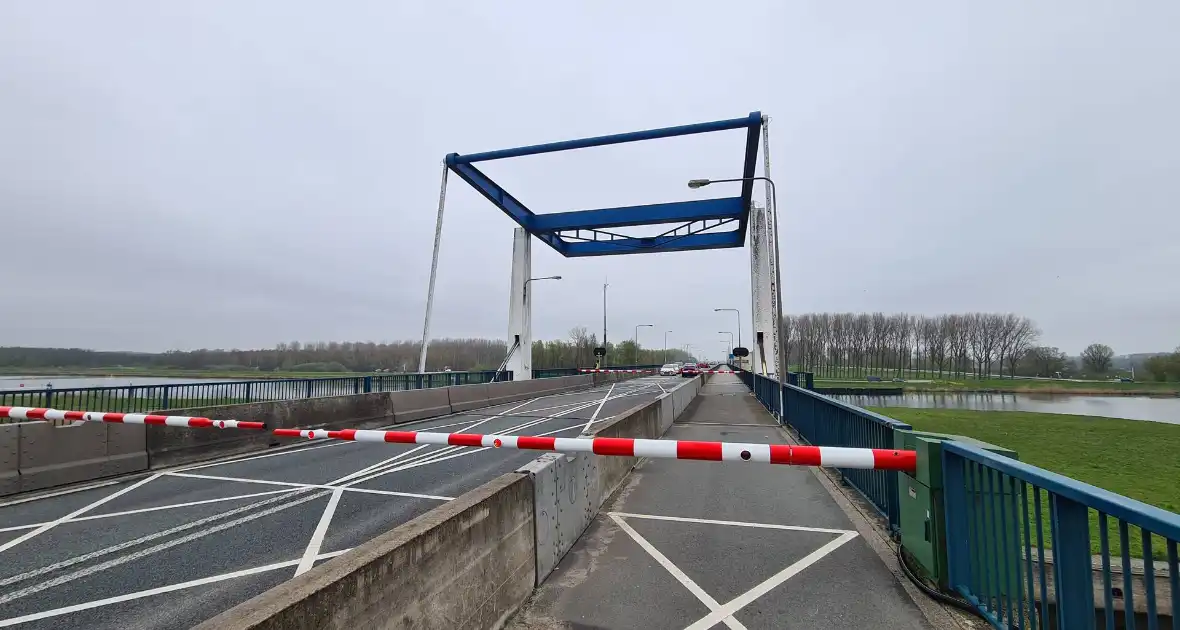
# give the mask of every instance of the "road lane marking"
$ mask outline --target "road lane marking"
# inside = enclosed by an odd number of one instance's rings
[[[390,474],[430,464],[475,454],[487,450],[491,447],[472,448],[468,447],[444,447],[423,457],[421,461],[399,465],[351,482],[345,485],[350,488],[356,484],[363,483]],[[508,434],[553,420],[565,415],[586,409],[598,403],[593,401],[580,403],[580,406],[571,408],[560,413],[523,423],[514,427],[507,428],[497,434]],[[625,397],[630,394],[615,395],[611,400]],[[553,432],[538,434],[545,437]],[[564,428],[554,432],[560,432],[568,429]]]
[[[89,504],[53,521],[47,523],[0,546],[0,554],[55,527],[136,489],[160,477],[160,474],[155,474]]]
[[[602,399],[595,411],[587,422],[583,430],[584,434],[594,422],[605,404],[609,399],[615,388],[616,384],[612,384],[610,388]]]
[[[328,492],[317,492],[288,503],[274,506],[261,511],[243,516],[233,520],[206,528],[176,539],[169,540],[145,549],[78,570],[74,572],[31,585],[25,588],[0,595],[0,605],[39,592],[60,586],[81,578],[152,555],[159,552],[268,516],[326,496]]]
[[[317,525],[305,550],[302,558],[293,575],[297,576],[313,568],[315,561],[319,557],[321,547],[335,512],[345,488],[338,488],[333,491]]]
[[[40,500],[97,489],[108,486],[118,484],[123,482],[116,480],[103,482],[80,487],[75,487],[57,491],[0,503],[0,508],[7,507]]]
[[[240,507],[164,530],[145,535],[139,538],[117,544],[98,550],[74,557],[9,577],[0,579],[0,587],[20,582],[34,577],[66,568],[82,562],[97,558],[163,537],[182,532],[231,516],[245,512],[261,506],[284,500],[287,496],[277,496],[273,498]],[[303,492],[306,490],[296,490],[296,492]]]
[[[620,517],[611,512],[608,516],[643,549],[711,611],[710,615],[721,608],[721,604],[714,599],[698,585]],[[731,613],[716,619],[705,628],[713,627],[718,621],[722,621],[732,630],[747,630],[745,626],[733,617]]]
[[[73,613],[167,593],[286,568],[300,564],[300,559],[281,562],[232,572],[132,593],[35,613],[18,617],[0,620],[0,627],[7,627],[39,620]],[[351,548],[319,555],[317,561],[333,558],[351,551]]]
[[[66,522],[69,523],[118,517],[157,511],[195,506],[228,501],[292,492],[291,488],[269,491],[182,503],[176,504],[170,504],[130,510],[83,516]],[[37,523],[35,524],[0,528],[0,532],[13,531],[36,528],[46,523]]]
[[[639,514],[620,512],[610,512],[609,515],[629,518],[681,522],[767,529],[774,529],[807,532],[835,534],[839,535],[856,532],[851,530],[798,526],[718,520],[668,516]]]
[[[324,484],[309,484],[293,482],[288,482],[208,475],[202,475],[187,473],[165,473],[166,475],[192,478],[234,482],[284,486],[301,489],[315,489],[334,490],[338,488],[342,488],[347,491],[358,492],[413,498],[429,499],[441,501],[451,501],[454,497],[393,491],[364,489],[345,486],[335,486]]]
[[[857,531],[847,531],[836,539],[829,542],[753,588],[711,612],[706,616],[689,626],[685,630],[707,630],[713,627],[717,622],[734,614],[744,607],[837,549],[858,536]]]
[[[184,472],[251,461],[268,458],[298,454],[319,449],[346,445],[355,443],[347,441],[333,441],[327,444],[308,446],[297,443],[291,444],[289,448],[279,452],[271,452],[243,457],[237,457],[224,461],[216,461],[181,468],[174,472]],[[471,419],[462,421],[443,424],[430,424],[444,418],[468,415],[474,415],[469,412],[461,412],[405,423],[382,426],[378,430],[387,430],[397,428],[407,429],[414,426],[423,425],[429,425],[422,428],[430,430],[455,427],[470,423]],[[568,403],[532,410],[533,413],[546,411],[584,404],[584,402]],[[555,395],[529,399],[505,412],[497,413],[501,415]],[[563,395],[585,394],[594,392],[587,391],[568,393]],[[36,500],[41,497],[34,497],[24,501]],[[1,508],[6,504],[0,504]]]

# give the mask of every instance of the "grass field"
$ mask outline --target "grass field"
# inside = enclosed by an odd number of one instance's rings
[[[1108,418],[1045,413],[901,408],[872,408],[877,412],[911,424],[915,429],[964,435],[1016,450],[1020,460],[1172,512],[1180,511],[1180,425]],[[1093,553],[1099,553],[1097,513],[1090,511]],[[1162,538],[1153,537],[1153,557],[1165,558],[1165,547]],[[1143,547],[1140,535],[1132,534],[1131,554],[1141,557]],[[1112,554],[1119,550],[1118,533],[1110,519]],[[1043,502],[1043,514],[1048,514],[1047,502]]]
[[[817,379],[814,386],[818,388],[830,387],[881,388],[901,388],[906,391],[923,392],[976,392],[1114,395],[1180,395],[1180,383],[1176,383],[1083,381],[1019,379],[954,379],[932,380],[925,382],[908,381],[900,383],[886,381],[873,383],[862,380],[844,379]]]

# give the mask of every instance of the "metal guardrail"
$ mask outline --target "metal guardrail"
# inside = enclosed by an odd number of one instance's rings
[[[0,391],[0,405],[9,406],[41,407],[127,413],[222,405],[409,390],[491,382],[496,371],[475,371],[471,372],[441,372],[414,374],[379,374],[362,376],[297,379],[270,379],[239,381],[217,381],[156,385],[132,385],[108,387],[24,389]],[[511,371],[500,374],[511,381]]]
[[[963,443],[945,442],[942,449],[947,525],[948,569],[950,585],[999,628],[1096,628],[1097,616],[1104,617],[1104,628],[1159,628],[1169,615],[1172,628],[1180,628],[1180,562],[1176,548],[1180,539],[1180,515]],[[1100,593],[1102,608],[1096,613],[1096,589]],[[1159,560],[1167,567],[1156,571]]]
[[[742,372],[741,377],[764,406],[790,426],[807,442],[813,445],[884,449],[895,448],[894,431],[912,429],[911,425],[833,399],[797,385],[801,380],[806,383],[813,383],[810,373],[788,373],[788,382],[783,391],[783,403],[787,409],[785,414],[779,415],[778,381],[754,373]],[[839,469],[845,480],[877,508],[888,520],[891,528],[896,530],[900,525],[900,504],[898,495],[897,476],[885,471]]]

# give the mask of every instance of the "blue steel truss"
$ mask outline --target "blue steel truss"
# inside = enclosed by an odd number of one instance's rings
[[[600,146],[744,128],[747,132],[742,178],[754,177],[762,120],[761,112],[752,112],[747,117],[520,147],[467,155],[449,154],[446,158],[447,167],[474,188],[531,234],[567,257],[610,255],[740,247],[744,243],[753,186],[753,181],[743,182],[740,196],[736,197],[542,214],[535,213],[473,165],[479,162]],[[681,224],[654,236],[636,237],[614,232],[613,228],[675,224]],[[726,231],[716,231],[720,227],[735,227]]]

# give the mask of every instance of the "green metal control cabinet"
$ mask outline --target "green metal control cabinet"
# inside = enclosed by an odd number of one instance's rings
[[[948,580],[941,448],[942,442],[952,440],[966,443],[991,452],[1017,459],[1015,451],[964,436],[898,429],[895,433],[895,449],[916,451],[917,463],[914,475],[903,472],[898,473],[901,539],[903,548],[917,563],[921,570],[944,590],[949,590]],[[973,493],[977,507],[992,503],[994,490],[988,483],[982,483]],[[1017,524],[1014,511],[1009,510],[1009,522],[1004,527],[1015,535]],[[1010,489],[1004,488],[1002,500],[1010,505],[1013,500]],[[1009,535],[1008,539],[1014,548],[1019,545],[1019,539]],[[978,566],[983,566],[985,558],[979,558]],[[1001,553],[1001,557],[1020,557]],[[1018,567],[1013,566],[1010,571],[1018,571]]]

